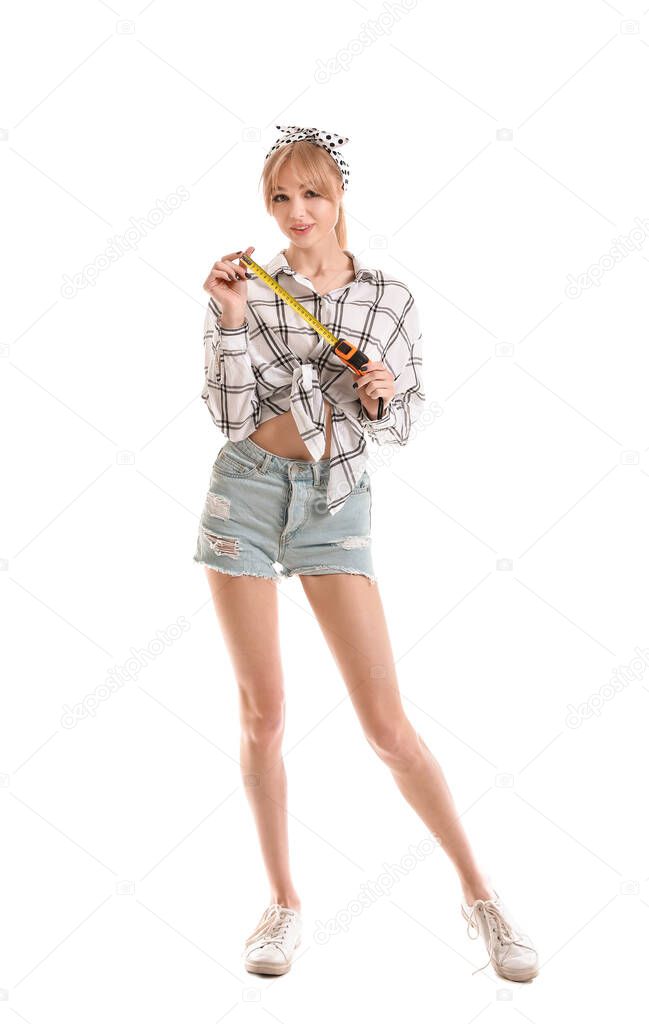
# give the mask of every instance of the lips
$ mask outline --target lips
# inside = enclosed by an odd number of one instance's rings
[[[302,226],[292,226],[291,229],[293,231],[300,234],[306,234],[313,226],[313,224]]]

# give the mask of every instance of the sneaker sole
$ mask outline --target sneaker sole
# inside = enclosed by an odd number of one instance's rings
[[[507,974],[503,972],[494,965],[494,972],[504,979],[516,982],[525,982],[531,980],[537,976],[539,972],[538,968],[533,968],[525,972]]]
[[[253,973],[267,975],[282,975],[286,973],[290,970],[291,964],[282,965],[259,962],[252,963],[248,961],[244,961],[245,968],[249,973]]]

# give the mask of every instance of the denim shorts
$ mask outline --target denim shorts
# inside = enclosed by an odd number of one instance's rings
[[[270,453],[248,438],[238,441],[226,440],[214,463],[200,521],[194,561],[229,575],[250,575],[279,581],[290,576],[340,573],[361,574],[376,582],[371,551],[371,483],[366,470],[334,516],[327,509],[326,496],[331,459],[315,461],[286,458]]]

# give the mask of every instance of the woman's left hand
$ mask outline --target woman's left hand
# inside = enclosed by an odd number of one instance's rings
[[[382,362],[368,361],[365,365],[365,369],[362,375],[356,379],[353,386],[357,391],[361,403],[372,419],[376,419],[378,407],[378,399],[383,397],[384,409],[384,415],[387,410],[389,404],[395,393],[395,379],[387,367]]]

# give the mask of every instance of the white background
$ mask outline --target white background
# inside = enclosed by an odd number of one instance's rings
[[[648,261],[646,101],[649,78],[649,13],[633,3],[467,3],[199,4],[154,0],[142,8],[103,2],[6,4],[1,39],[4,299],[0,378],[3,418],[0,576],[5,632],[0,764],[2,797],[0,1007],[8,1021],[309,1021],[442,1018],[446,1022],[627,1018],[642,994],[649,915],[645,797],[649,640],[646,525],[649,506],[646,328]],[[239,771],[237,691],[203,573],[192,559],[211,463],[223,441],[202,403],[204,278],[223,253],[255,244],[255,259],[266,263],[287,242],[263,207],[258,177],[278,123],[321,127],[348,135],[351,187],[345,198],[352,251],[409,284],[422,314],[426,400],[441,413],[372,473],[374,558],[407,713],[441,763],[481,865],[539,949],[541,974],[528,986],[502,981],[487,967],[483,943],[468,941],[455,870],[439,848],[427,856],[327,943],[317,942],[317,923],[332,920],[428,833],[367,743],[297,577],[281,585],[280,609],[288,710],[285,745],[293,868],[305,915],[305,938],[289,975],[275,980],[246,974],[238,956],[267,902],[267,884]],[[104,267],[101,256],[116,239],[131,248]],[[183,187],[188,197],[166,214],[158,206]],[[632,238],[636,248],[611,261],[615,240]],[[66,708],[95,709],[68,728]],[[576,297],[566,292],[570,275],[589,281]],[[101,688],[110,676],[122,682],[108,698]]]

